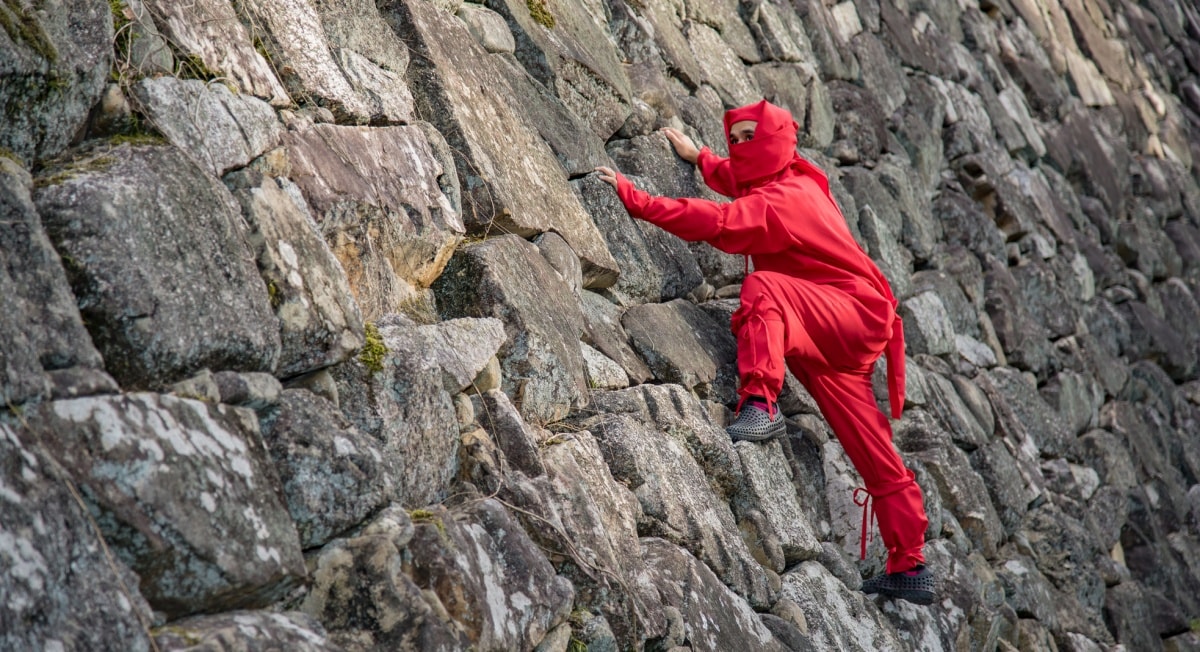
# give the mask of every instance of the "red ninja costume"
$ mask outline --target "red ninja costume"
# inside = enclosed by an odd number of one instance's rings
[[[887,355],[889,400],[894,418],[899,418],[904,398],[904,343],[896,301],[884,276],[853,238],[831,194],[825,173],[796,154],[796,124],[788,111],[764,101],[726,112],[724,122],[727,135],[732,124],[746,119],[758,122],[752,141],[730,144],[728,160],[703,147],[697,162],[708,186],[734,200],[729,203],[650,196],[619,174],[617,192],[630,214],[690,241],[706,241],[722,251],[749,256],[755,269],[743,281],[740,307],[733,315],[731,328],[737,338],[741,397],[762,396],[773,405],[784,381],[785,364],[810,392],[873,497],[881,535],[889,551],[887,573],[904,571],[924,563],[922,549],[927,522],[920,489],[894,449],[890,424],[875,402],[871,379],[875,362],[882,353]]]

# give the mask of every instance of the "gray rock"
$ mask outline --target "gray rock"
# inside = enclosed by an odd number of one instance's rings
[[[682,297],[703,281],[703,275],[693,254],[682,240],[649,223],[631,218],[613,189],[593,175],[570,182],[601,233],[620,271],[620,276],[612,286],[613,293],[619,293],[633,302],[657,302]],[[634,177],[633,182],[644,189],[650,190],[643,180]]]
[[[658,587],[642,581],[647,569],[638,542],[638,524],[641,508],[633,494],[609,473],[598,443],[586,430],[548,444],[541,453],[546,472],[544,476],[510,484],[508,488],[516,497],[516,503],[532,517],[522,519],[530,535],[555,558],[558,572],[572,581],[577,588],[580,601],[576,606],[594,609],[604,616],[621,647],[635,647],[643,640],[660,636],[665,632],[666,622]]]
[[[256,50],[252,36],[240,20],[231,3],[220,0],[204,0],[183,4],[165,0],[144,0],[146,6],[155,17],[165,37],[187,57],[195,57],[187,66],[188,72],[201,77],[206,70],[222,76],[240,92],[247,93],[266,100],[276,107],[291,105],[292,100],[265,57]]]
[[[812,48],[798,16],[790,5],[766,1],[749,3],[744,11],[745,22],[754,36],[759,50],[767,60],[794,62],[807,62],[813,59]]]
[[[585,368],[589,389],[623,389],[631,384],[628,376],[619,364],[606,356],[599,351],[586,344],[581,342],[581,349],[585,362]]]
[[[1153,628],[1153,616],[1150,603],[1141,584],[1135,581],[1122,583],[1109,589],[1106,594],[1105,607],[1106,620],[1113,629],[1116,639],[1131,649],[1144,650],[1163,650],[1163,643],[1158,633]]]
[[[743,599],[725,587],[709,568],[683,549],[662,538],[646,537],[641,540],[642,554],[647,566],[647,580],[658,586],[664,603],[678,610],[682,616],[686,638],[690,643],[690,649],[711,652],[743,648],[750,644],[754,650],[781,651],[786,649]]]
[[[1043,494],[1042,477],[1027,459],[1019,459],[1013,450],[1013,442],[1004,439],[989,442],[970,454],[970,464],[983,480],[992,503],[1007,534],[1012,535],[1021,524],[1029,506]]]
[[[65,149],[85,122],[92,106],[101,96],[113,58],[113,20],[110,9],[97,3],[65,2],[50,11],[24,4],[8,5],[4,17],[6,38],[0,48],[0,102],[4,106],[5,127],[0,133],[0,149],[11,151],[26,164],[52,157]]]
[[[989,255],[999,260],[1004,258],[1004,237],[990,217],[985,213],[981,205],[960,192],[947,191],[933,201],[931,210],[934,217],[941,223],[947,243],[959,245],[981,256]]]
[[[722,34],[705,23],[688,22],[685,29],[688,44],[700,70],[702,81],[711,85],[717,92],[726,106],[743,106],[762,98],[762,93],[753,79],[746,71],[739,54],[722,38]]]
[[[998,420],[997,425],[1001,432],[1022,444],[1027,434],[1032,443],[1043,456],[1063,456],[1070,447],[1074,439],[1074,433],[1056,410],[1046,403],[1038,392],[1035,383],[1027,376],[1009,368],[998,367],[981,373],[978,381],[991,400],[997,411]]]
[[[120,0],[119,8],[114,8],[114,42],[118,53],[124,54],[114,59],[114,67],[122,74],[130,74],[137,77],[161,73],[172,73],[175,69],[175,58],[167,41],[160,32],[154,19],[141,0]]]
[[[595,292],[586,291],[582,293],[580,302],[585,322],[583,341],[619,364],[634,384],[639,384],[653,378],[653,373],[641,358],[635,353],[621,324],[622,309]]]
[[[1029,264],[1011,268],[1012,276],[1019,288],[1025,305],[1034,319],[1043,326],[1051,337],[1056,339],[1076,333],[1079,313],[1076,307],[1080,302],[1077,289],[1074,285],[1074,277],[1065,261],[1057,258],[1048,263],[1033,262]]]
[[[34,196],[49,234],[71,269],[71,281],[82,312],[109,371],[125,388],[157,388],[201,370],[274,371],[281,346],[277,319],[271,313],[267,289],[255,267],[237,205],[228,191],[172,147],[124,145],[95,153],[52,179]]]
[[[906,76],[898,61],[885,47],[879,36],[868,32],[861,32],[853,37],[850,43],[853,52],[860,65],[864,86],[870,89],[886,115],[890,115],[906,102]]]
[[[254,172],[231,174],[226,180],[240,203],[249,229],[248,242],[253,250],[273,308],[280,324],[281,349],[277,372],[280,377],[287,378],[311,372],[343,361],[363,346],[364,340],[362,317],[342,267],[326,243],[315,230],[313,218],[299,188],[283,177],[270,178]]]
[[[846,39],[841,36],[831,9],[822,2],[806,0],[796,4],[795,8],[803,23],[805,33],[810,40],[813,53],[819,68],[823,79],[856,80],[860,74],[860,68]]]
[[[236,7],[246,22],[255,25],[255,35],[277,68],[288,72],[281,77],[293,96],[310,98],[332,111],[340,121],[362,124],[369,122],[405,123],[413,116],[413,98],[404,81],[404,69],[388,70],[378,65],[365,55],[347,47],[335,47],[324,28],[322,15],[314,4],[303,0],[270,3],[254,0]],[[340,8],[343,14],[354,13],[368,25],[379,21],[378,11],[369,2]],[[387,39],[386,30],[378,28],[375,39]]]
[[[283,392],[278,405],[262,414],[260,420],[264,440],[281,480],[288,508],[300,536],[301,546],[306,549],[320,546],[351,527],[360,524],[366,516],[388,504],[395,497],[393,461],[385,458],[379,442],[353,428],[341,413],[328,401],[305,390],[290,389]]]
[[[832,649],[862,652],[887,649],[898,650],[907,649],[897,631],[882,613],[862,594],[849,589],[817,562],[805,562],[783,576],[783,595],[798,605],[805,614],[810,639],[816,649]]]
[[[279,380],[270,374],[258,373],[241,374],[225,371],[213,375],[213,379],[217,387],[219,396],[218,402],[241,406],[256,410],[260,410],[277,404],[283,387]]]
[[[0,367],[0,400],[6,405],[20,405],[29,400],[50,396],[56,382],[45,371],[84,369],[100,373],[103,362],[92,344],[75,303],[63,265],[45,232],[31,197],[32,181],[30,175],[13,160],[0,156],[0,249],[4,262],[0,267]]]
[[[525,419],[541,424],[563,419],[571,407],[585,405],[587,389],[583,357],[577,342],[583,331],[583,320],[578,302],[571,294],[569,287],[533,245],[516,236],[505,235],[465,247],[458,252],[434,287],[443,317],[492,316],[503,322],[507,339],[498,354],[504,369],[503,389],[517,402]]]
[[[832,540],[840,549],[843,554],[853,559],[859,573],[863,576],[871,576],[884,571],[884,563],[887,552],[881,537],[874,534],[876,528],[874,521],[868,520],[866,534],[862,528],[864,507],[857,502],[855,493],[863,484],[861,477],[853,466],[839,442],[830,440],[823,443],[821,449],[821,458],[824,484],[823,497],[827,505]],[[865,535],[866,555],[861,554]]]
[[[466,3],[459,7],[456,15],[464,22],[471,33],[489,53],[511,53],[515,51],[516,45],[513,34],[503,16],[483,6]]]
[[[865,247],[888,281],[895,296],[900,297],[907,296],[911,291],[912,254],[898,242],[898,235],[887,222],[880,218],[872,207],[868,205],[862,208],[858,214],[858,222]]]
[[[740,442],[734,446],[741,463],[743,484],[733,502],[736,514],[744,518],[747,512],[755,508],[759,510],[771,534],[776,538],[788,565],[817,558],[823,550],[797,499],[793,486],[793,473],[778,441],[772,441],[765,444]]]
[[[1053,352],[1048,341],[1049,333],[1033,318],[1025,304],[1015,280],[1009,270],[998,260],[992,259],[985,263],[986,301],[986,311],[995,329],[996,334],[1009,363],[1018,368],[1039,374],[1049,372],[1054,363],[1052,358]]]
[[[311,210],[319,230],[345,271],[365,320],[373,321],[402,307],[419,301],[423,291],[440,275],[465,231],[463,220],[441,188],[443,170],[421,127],[366,128],[319,125],[309,129],[289,132],[284,137],[288,167],[287,176],[296,184]]]
[[[211,371],[205,369],[195,376],[173,384],[169,387],[167,392],[176,396],[211,403],[220,403],[220,390]],[[221,372],[228,374],[237,372]]]
[[[926,563],[935,577],[935,603],[928,607],[920,607],[901,600],[875,599],[881,611],[886,615],[902,638],[914,649],[927,650],[956,650],[963,632],[968,629],[971,614],[993,619],[998,615],[983,602],[983,583],[972,567],[963,560],[947,541],[929,541],[925,548]]]
[[[953,324],[939,296],[933,292],[923,292],[903,301],[899,311],[904,323],[904,337],[907,351],[910,356],[923,353],[933,355],[948,355],[958,350]]]
[[[763,567],[755,561],[739,533],[726,499],[739,482],[732,470],[741,468],[733,459],[734,452],[726,434],[710,420],[697,401],[680,388],[667,386],[635,388],[611,393],[598,393],[594,402],[603,415],[584,421],[582,425],[594,432],[614,477],[631,488],[643,509],[638,531],[665,538],[687,549],[712,568],[723,583],[754,605],[767,606],[774,598]]]
[[[975,415],[960,396],[953,382],[936,373],[927,373],[925,377],[927,391],[929,410],[938,417],[956,445],[968,452],[986,444],[992,435],[991,430],[981,425]]]
[[[431,366],[420,356],[401,351],[390,352],[384,345],[381,359],[372,363],[370,368],[357,359],[334,367],[341,410],[356,428],[382,442],[385,459],[395,466],[396,502],[410,508],[422,507],[445,499],[458,469],[458,454],[460,447],[459,427],[452,396],[445,388],[445,372],[440,368]]]
[[[479,418],[479,423],[492,437],[503,453],[508,464],[531,478],[542,476],[546,471],[540,454],[543,437],[535,429],[525,422],[506,394],[498,390],[490,390],[473,396],[472,400]]]
[[[109,558],[86,505],[76,499],[69,488],[69,476],[38,442],[39,438],[25,427],[7,423],[0,423],[0,478],[4,478],[5,498],[0,507],[0,589],[6,597],[0,607],[0,646],[11,650],[42,649],[49,646],[67,650],[92,649],[115,646],[132,651],[145,652],[151,648],[145,628],[152,618],[149,605],[138,591],[138,579],[121,560]]]
[[[453,319],[431,325],[420,325],[398,314],[393,314],[378,322],[377,326],[384,345],[392,353],[403,356],[422,369],[442,372],[445,392],[456,394],[472,387],[472,382],[487,366],[492,358],[506,341],[504,325],[500,320],[492,318],[473,319],[469,318]]]
[[[333,652],[343,649],[330,642],[321,624],[309,616],[299,612],[235,611],[216,615],[196,616],[173,621],[168,626],[158,629],[154,640],[160,650],[198,650],[207,649],[230,650],[234,649],[246,652],[266,652],[277,649],[286,649],[298,652]]]
[[[1099,411],[1104,399],[1103,389],[1096,380],[1071,371],[1063,371],[1043,387],[1039,391],[1048,404],[1057,409],[1061,418],[1076,437],[1097,424]]]
[[[834,81],[829,84],[833,108],[838,117],[836,122],[833,148],[837,151],[839,141],[845,154],[834,154],[842,163],[852,163],[877,160],[887,147],[886,115],[874,96],[864,89],[843,81]]]
[[[556,233],[548,232],[532,239],[533,244],[537,246],[539,251],[551,266],[569,286],[573,294],[578,298],[582,290],[582,270],[578,259],[569,245]]]
[[[431,587],[457,628],[461,628],[479,650],[530,649],[569,615],[575,592],[569,580],[557,575],[541,551],[499,502],[488,499],[466,506],[456,514],[440,507],[432,511],[431,516],[417,519],[414,536],[407,546],[412,577],[419,585]]]
[[[972,467],[966,454],[955,446],[939,446],[909,453],[910,458],[921,462],[935,481],[943,504],[952,512],[974,545],[985,557],[992,558],[1004,537],[1004,530],[995,507],[989,497],[986,483]]]
[[[132,95],[140,112],[144,113],[151,124],[173,144],[194,160],[201,168],[218,177],[235,168],[243,167],[278,143],[284,129],[271,106],[259,98],[234,94],[222,84],[208,84],[199,80],[184,80],[169,76],[142,79],[132,87]]]
[[[306,575],[297,534],[283,503],[279,484],[251,411],[148,393],[56,401],[39,409],[30,419],[31,428],[53,448],[72,481],[79,485],[114,555],[130,566],[140,576],[140,590],[155,609],[176,617],[198,612],[263,607],[277,601]]]
[[[420,111],[431,120],[458,154],[455,158],[464,193],[464,219],[470,229],[484,233],[493,231],[526,235],[554,231],[567,240],[583,263],[585,287],[603,287],[615,280],[616,265],[601,236],[567,183],[567,178],[548,146],[537,137],[540,116],[527,116],[520,110],[527,102],[507,81],[506,73],[472,38],[463,23],[425,3],[406,0],[387,0],[379,9],[394,30],[417,54],[409,74]]]
[[[675,300],[665,304],[647,304],[630,308],[622,318],[622,323],[635,348],[659,380],[699,389],[719,401],[732,402],[736,386],[736,341],[729,331],[698,307],[684,300]]]
[[[516,58],[540,83],[553,90],[571,112],[584,119],[593,134],[602,141],[608,140],[622,125],[631,112],[629,103],[632,92],[618,51],[613,47],[604,24],[604,10],[596,5],[557,2],[530,5],[519,0],[492,0],[486,4],[507,18],[516,40]]]

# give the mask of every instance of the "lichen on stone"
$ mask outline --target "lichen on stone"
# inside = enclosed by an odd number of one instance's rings
[[[531,17],[538,23],[549,29],[554,28],[556,21],[555,17],[551,14],[546,4],[545,0],[525,0],[530,13]]]
[[[31,47],[51,64],[57,63],[58,52],[46,33],[35,17],[27,13],[19,0],[4,0],[0,7],[0,25],[14,43],[24,43]]]
[[[372,373],[377,373],[383,370],[383,362],[388,350],[377,327],[374,323],[368,322],[364,326],[365,343],[358,356],[359,361]]]

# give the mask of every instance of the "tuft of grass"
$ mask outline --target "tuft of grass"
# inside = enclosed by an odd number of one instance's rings
[[[388,350],[377,327],[374,323],[369,322],[364,325],[365,343],[359,354],[358,358],[370,372],[377,373],[383,371],[383,362]]]
[[[553,29],[556,23],[556,19],[551,13],[546,5],[546,0],[525,0],[532,18],[538,23],[549,29]]]
[[[588,645],[578,638],[572,637],[568,643],[567,652],[588,652]]]

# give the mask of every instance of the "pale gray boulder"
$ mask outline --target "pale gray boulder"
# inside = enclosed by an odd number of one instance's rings
[[[536,478],[546,474],[546,469],[541,454],[543,439],[549,437],[549,433],[540,429],[536,429],[524,421],[516,408],[506,394],[496,388],[472,395],[471,400],[475,409],[478,425],[487,432],[503,454],[504,460],[509,468],[517,470],[531,478]]]
[[[648,569],[648,580],[659,586],[664,604],[678,610],[683,622],[683,633],[692,650],[710,652],[735,649],[752,649],[770,652],[787,650],[751,608],[744,599],[723,585],[711,569],[683,548],[665,539],[653,537],[641,538],[642,555]]]
[[[199,80],[164,76],[141,79],[132,89],[132,98],[153,127],[210,174],[218,177],[235,168],[240,168],[278,144],[285,129],[268,102],[246,95],[236,95],[221,83],[209,84]]]
[[[903,301],[900,306],[899,312],[904,324],[904,336],[907,352],[912,355],[923,354],[946,356],[957,350],[954,327],[949,315],[939,296],[933,292],[923,292]]]
[[[616,264],[593,223],[566,182],[567,176],[550,149],[538,135],[540,117],[523,113],[528,101],[509,84],[507,73],[471,36],[462,22],[427,3],[407,0],[387,0],[378,6],[393,30],[416,52],[409,74],[419,110],[438,128],[455,151],[458,174],[464,188],[463,217],[469,229],[482,233],[514,233],[525,236],[551,231],[559,233],[575,250],[584,267],[585,287],[604,287],[615,281]]]
[[[619,364],[599,351],[586,344],[581,342],[580,346],[585,362],[585,370],[589,389],[622,389],[630,385],[630,380],[628,376]]]
[[[6,598],[0,604],[0,647],[11,650],[41,649],[84,650],[116,646],[134,652],[148,652],[151,648],[145,629],[152,619],[151,609],[138,590],[138,579],[123,561],[110,559],[86,505],[78,501],[67,483],[69,476],[49,454],[37,433],[7,420],[0,424],[0,475],[4,480],[5,501],[0,502],[0,589]]]
[[[684,30],[688,44],[701,72],[703,82],[707,83],[715,89],[726,106],[734,107],[749,104],[762,99],[762,93],[756,82],[747,72],[741,57],[723,38],[722,34],[707,24],[696,22],[687,22]]]
[[[267,611],[234,611],[221,614],[189,617],[171,622],[169,626],[157,629],[154,640],[159,649],[176,651],[210,649],[229,650],[235,649],[245,652],[266,652],[270,650],[285,649],[297,652],[335,652],[343,649],[329,640],[321,624],[306,614],[292,611],[279,613]]]
[[[394,460],[385,456],[379,441],[359,431],[327,400],[305,390],[291,389],[282,392],[278,404],[259,415],[262,436],[280,479],[288,510],[296,526],[302,548],[308,549],[323,545],[337,535],[361,523],[369,515],[390,503],[395,496]]]
[[[861,652],[876,650],[902,650],[910,648],[903,643],[900,635],[888,620],[863,594],[850,590],[819,563],[810,561],[801,564],[783,576],[783,595],[799,606],[804,613],[808,627],[808,634],[817,649],[834,649]]]
[[[98,150],[51,176],[34,197],[51,239],[71,270],[70,278],[78,303],[98,349],[104,356],[107,370],[125,388],[159,388],[203,369],[274,372],[280,351],[279,326],[270,306],[267,288],[256,268],[239,208],[229,191],[171,146],[124,145]]]
[[[1024,440],[1024,432],[1030,437],[1033,445],[1044,456],[1063,456],[1073,443],[1074,433],[1068,423],[1063,420],[1058,412],[1047,403],[1038,392],[1036,385],[1029,377],[1011,368],[998,367],[982,373],[978,380],[981,386],[988,394],[994,406],[1003,406],[996,411],[999,417],[997,426],[1000,431],[1020,442]]]
[[[621,317],[624,310],[597,293],[586,291],[581,294],[581,306],[585,323],[583,341],[619,364],[632,383],[639,384],[653,378],[653,373],[630,345],[628,336],[621,325]]]
[[[506,341],[507,335],[502,322],[494,318],[466,318],[452,319],[430,325],[421,325],[399,314],[393,314],[378,322],[377,326],[384,345],[391,354],[404,356],[411,362],[427,370],[442,371],[444,391],[454,394],[471,389],[475,378],[484,370]]]
[[[622,317],[622,324],[634,347],[660,381],[679,384],[693,388],[716,401],[729,402],[736,400],[736,341],[730,331],[694,304],[685,300],[679,299],[663,304],[647,304],[631,307]]]
[[[779,441],[760,444],[741,442],[733,445],[741,464],[743,483],[733,501],[734,510],[743,520],[750,510],[757,509],[770,530],[760,534],[775,538],[788,565],[817,558],[823,551],[812,527],[802,509],[793,486],[794,477]]]
[[[456,15],[466,24],[469,31],[489,53],[514,53],[516,46],[514,35],[504,17],[496,12],[481,5],[465,3],[458,8]]]
[[[309,129],[287,132],[283,142],[289,168],[275,171],[271,176],[287,176],[300,190],[322,235],[345,271],[365,320],[374,321],[403,307],[423,300],[431,283],[439,276],[465,231],[463,220],[441,188],[443,169],[422,128],[414,126],[376,128],[318,125]]]
[[[110,7],[94,2],[67,0],[53,6],[52,12],[24,3],[8,4],[4,11],[3,25],[6,36],[0,44],[0,102],[3,107],[5,126],[0,132],[0,150],[10,151],[26,165],[54,156],[67,147],[85,122],[92,106],[101,96],[113,59],[113,20]]]
[[[49,402],[29,417],[30,427],[53,450],[72,481],[79,485],[114,555],[140,575],[140,591],[155,609],[176,617],[204,611],[265,607],[279,599],[306,577],[298,535],[284,505],[278,478],[260,436],[256,418],[248,410],[155,394],[141,393],[111,396]]]
[[[178,3],[171,0],[144,0],[145,5],[158,20],[157,24],[164,36],[186,56],[194,57],[195,61],[189,64],[188,71],[197,76],[208,70],[225,77],[237,90],[266,100],[276,107],[289,106],[292,101],[269,61],[255,48],[254,39],[262,36],[249,31],[239,18],[232,4],[225,0],[200,0],[196,2]]]
[[[434,287],[443,317],[494,317],[503,322],[507,338],[498,353],[504,371],[503,388],[516,401],[525,419],[541,424],[563,419],[572,407],[587,405],[583,356],[577,343],[583,331],[583,320],[579,305],[566,283],[532,244],[514,235],[505,235],[461,248]]]

